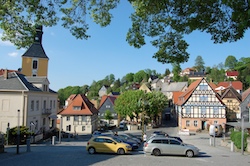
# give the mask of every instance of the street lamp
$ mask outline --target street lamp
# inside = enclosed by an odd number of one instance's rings
[[[17,119],[18,117],[17,130],[17,146],[16,153],[19,154],[19,149],[20,135],[20,125],[19,127],[20,123],[20,110],[16,110],[18,111],[18,115]]]
[[[147,101],[143,98],[144,99],[140,98],[138,102],[139,107],[142,109],[141,116],[141,125],[142,137],[142,141],[145,133],[145,119],[146,105],[148,105]]]
[[[246,115],[244,113],[247,111],[243,111],[245,112],[242,112],[241,117],[241,152],[243,156],[244,154],[244,120],[246,117]]]

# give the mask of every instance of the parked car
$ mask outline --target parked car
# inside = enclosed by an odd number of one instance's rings
[[[156,156],[163,155],[183,155],[189,157],[191,157],[199,155],[199,149],[193,145],[185,144],[173,138],[163,137],[154,137],[146,142],[144,145],[143,149],[145,153],[149,153]]]
[[[135,141],[130,139],[127,139],[127,140],[122,137],[121,138],[118,134],[117,136],[112,136],[113,139],[118,140],[116,139],[120,140],[125,143],[129,144],[132,148],[132,150],[135,150],[139,148],[139,144]]]
[[[99,131],[95,131],[92,133],[92,137],[93,137],[99,136],[103,133]]]
[[[170,136],[167,134],[163,135],[161,134],[159,135],[153,135],[147,140],[157,137],[164,137],[173,138],[179,140],[180,142],[184,142],[183,141],[180,137],[174,136]]]
[[[140,136],[129,133],[126,133],[126,134],[136,140],[140,140],[138,141],[142,142],[142,137],[139,135]]]
[[[137,138],[135,138],[131,136],[126,133],[118,133],[119,136],[122,137],[127,140],[133,140],[137,142],[139,145],[141,142],[141,140]]]
[[[89,153],[89,154],[100,153],[110,153],[125,154],[129,153],[132,149],[132,147],[128,144],[125,143],[120,140],[116,140],[111,137],[105,136],[96,136],[98,137],[93,137],[89,140],[87,144],[86,149]]]

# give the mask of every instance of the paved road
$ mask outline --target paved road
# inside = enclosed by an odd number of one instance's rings
[[[213,165],[220,166],[245,166],[250,165],[250,155],[248,154],[241,155],[241,152],[231,152],[229,148],[220,146],[220,139],[216,138],[216,147],[210,145],[210,136],[206,133],[199,133],[195,135],[185,136],[180,136],[185,143],[195,144],[200,150],[200,154],[198,157],[190,158],[178,156],[161,156],[157,157],[149,155],[145,155],[142,150],[142,146],[136,151],[128,155],[102,154],[97,154],[91,155],[85,150],[87,142],[91,135],[79,136],[78,140],[72,139],[63,139],[59,145],[58,141],[54,146],[49,141],[42,144],[31,145],[30,152],[27,152],[26,146],[20,146],[20,153],[16,155],[16,147],[11,146],[5,147],[5,153],[0,154],[0,166],[55,166],[94,166],[108,166],[112,165],[116,166],[120,165],[121,166],[169,166],[190,166],[188,165],[197,166],[209,166]],[[177,135],[177,127],[175,127],[176,124],[173,120],[168,122],[164,121],[163,123],[163,127],[156,129],[146,131],[147,135],[149,135],[155,130],[161,130],[166,132],[170,135]],[[141,131],[133,131],[133,133],[140,136]]]
[[[61,144],[57,143],[58,144],[53,145],[49,142],[43,144],[31,145],[31,152],[26,152],[27,149],[26,146],[20,146],[20,153],[16,155],[16,147],[6,147],[5,149],[6,153],[0,154],[0,166],[42,166],[47,165],[51,166],[56,165],[64,166],[79,165],[83,166],[88,165],[99,166],[122,165],[120,166],[127,165],[133,166],[144,165],[144,166],[151,165],[149,166],[155,165],[160,166],[173,165],[180,166],[184,164],[187,165],[197,166],[201,165],[208,166],[214,165],[243,166],[250,165],[250,155],[248,154],[243,155],[239,152],[231,152],[229,148],[221,147],[219,144],[219,139],[215,140],[218,144],[214,147],[209,145],[209,137],[207,133],[198,133],[200,134],[189,136],[180,136],[184,142],[193,144],[200,148],[201,152],[198,157],[190,158],[175,156],[161,156],[157,157],[143,154],[142,147],[137,151],[129,155],[125,155],[121,156],[113,154],[98,154],[92,155],[88,154],[85,149],[88,137],[89,136],[85,136],[81,137],[77,140],[71,139],[69,142],[67,139],[62,141]],[[167,132],[172,134],[171,135],[175,134],[176,128],[169,128],[164,127],[159,129]],[[140,134],[140,130],[133,133],[136,134]],[[146,132],[149,134],[153,132],[153,130]]]

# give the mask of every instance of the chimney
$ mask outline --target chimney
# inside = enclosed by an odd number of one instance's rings
[[[4,73],[3,75],[5,80],[8,79],[8,70],[6,69],[5,68]]]

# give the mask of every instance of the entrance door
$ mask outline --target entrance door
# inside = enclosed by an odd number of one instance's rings
[[[202,121],[202,130],[205,130],[206,128],[206,121]]]

